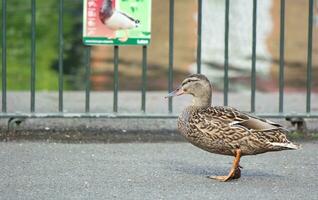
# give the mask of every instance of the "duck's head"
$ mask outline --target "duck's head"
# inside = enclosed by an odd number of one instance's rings
[[[211,90],[211,86],[210,82],[207,78],[207,77],[201,74],[193,74],[184,79],[181,84],[177,89],[170,93],[169,93],[167,97],[179,96],[185,94],[189,94],[193,96],[193,105],[202,107],[203,106],[210,106],[211,104],[211,95],[212,91]]]

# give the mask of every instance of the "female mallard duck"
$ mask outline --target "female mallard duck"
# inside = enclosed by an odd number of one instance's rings
[[[115,10],[113,10],[112,5],[112,0],[104,0],[101,8],[99,14],[100,19],[102,22],[104,24],[109,28],[113,30],[124,30],[126,35],[122,38],[120,38],[120,41],[125,42],[123,41],[127,41],[128,37],[127,29],[130,29],[139,27],[140,21],[133,18],[129,16],[125,13]]]
[[[168,97],[177,96],[184,94],[190,94],[193,96],[192,105],[186,107],[180,115],[178,121],[178,128],[181,133],[189,142],[198,147],[212,153],[234,156],[235,158],[231,170],[227,176],[210,176],[210,178],[222,181],[227,181],[233,179],[240,178],[240,167],[239,163],[241,156],[248,155],[254,155],[272,151],[290,150],[299,149],[299,146],[292,143],[287,139],[285,134],[289,132],[280,125],[270,121],[246,114],[230,107],[218,106],[211,106],[211,101],[212,91],[210,82],[204,75],[194,74],[184,80],[179,88],[169,94]]]

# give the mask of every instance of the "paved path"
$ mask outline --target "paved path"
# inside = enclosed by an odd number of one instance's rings
[[[302,143],[303,149],[298,151],[288,151],[264,154],[258,156],[244,157],[241,163],[244,168],[241,179],[226,183],[217,182],[204,177],[208,175],[219,175],[227,173],[230,167],[232,158],[208,153],[198,149],[187,143],[137,143],[115,144],[72,144],[33,142],[18,142],[0,143],[0,199],[147,199],[259,199],[318,199],[318,141]]]

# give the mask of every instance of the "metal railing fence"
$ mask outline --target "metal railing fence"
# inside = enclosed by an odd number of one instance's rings
[[[85,58],[86,62],[85,69],[85,112],[81,113],[67,113],[63,112],[64,108],[63,89],[63,51],[64,47],[63,26],[64,0],[59,0],[58,21],[59,48],[58,63],[58,108],[57,112],[51,113],[42,113],[36,112],[36,61],[36,0],[30,0],[31,6],[31,36],[31,53],[30,64],[31,75],[30,79],[31,83],[30,92],[30,112],[26,113],[21,113],[7,112],[7,37],[7,0],[2,0],[2,83],[2,109],[0,114],[0,118],[19,117],[28,117],[35,118],[50,117],[54,118],[73,117],[80,117],[95,118],[100,117],[111,118],[115,117],[132,118],[173,118],[177,116],[173,112],[173,103],[171,97],[168,102],[168,114],[159,114],[147,112],[146,107],[147,79],[147,46],[142,46],[142,73],[141,78],[142,82],[141,93],[141,104],[139,113],[130,113],[130,114],[118,112],[118,91],[119,75],[118,71],[120,47],[114,45],[114,55],[113,62],[114,66],[113,93],[113,111],[106,113],[90,113],[90,101],[91,85],[90,81],[91,69],[90,64],[91,50],[90,46],[85,48]],[[258,116],[279,118],[288,117],[318,118],[318,113],[312,112],[311,105],[312,81],[313,22],[314,6],[314,0],[309,0],[308,15],[308,30],[307,69],[306,112],[297,114],[284,112],[284,64],[285,60],[284,56],[285,48],[285,0],[280,0],[280,38],[279,53],[280,57],[279,66],[279,108],[277,113],[257,113],[255,109],[256,95],[256,69],[257,25],[257,0],[253,0],[252,31],[252,51],[251,74],[251,90],[250,111]],[[229,24],[229,16],[230,0],[225,0],[225,28],[224,32],[225,36],[224,45],[225,43],[224,58],[224,98],[223,105],[228,106],[229,82],[229,33],[230,29]],[[174,20],[175,0],[169,0],[169,53],[168,82],[168,92],[173,91],[174,44]],[[197,0],[198,7],[197,46],[197,73],[201,73],[201,56],[202,32],[202,0]]]

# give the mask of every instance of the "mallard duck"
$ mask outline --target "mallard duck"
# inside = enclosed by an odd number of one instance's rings
[[[209,80],[204,75],[198,74],[188,76],[177,89],[166,96],[168,97],[177,96],[185,94],[193,95],[192,104],[186,107],[180,115],[178,119],[178,130],[189,142],[198,147],[209,152],[219,154],[233,156],[235,157],[232,167],[228,175],[224,176],[209,176],[209,178],[215,179],[221,181],[228,181],[232,179],[240,178],[241,174],[239,162],[241,157],[247,155],[254,155],[272,151],[291,150],[299,149],[301,147],[289,141],[285,134],[289,132],[279,124],[247,114],[231,107],[221,106],[211,106],[212,88]]]
[[[119,39],[119,40],[123,42],[127,41],[128,37],[128,34],[127,29],[130,29],[139,27],[140,23],[140,21],[131,17],[125,13],[121,12],[122,11],[114,10],[112,7],[112,0],[104,0],[101,8],[99,14],[100,19],[104,25],[105,24],[109,29],[116,31],[117,30],[124,30],[125,35],[124,37]]]

